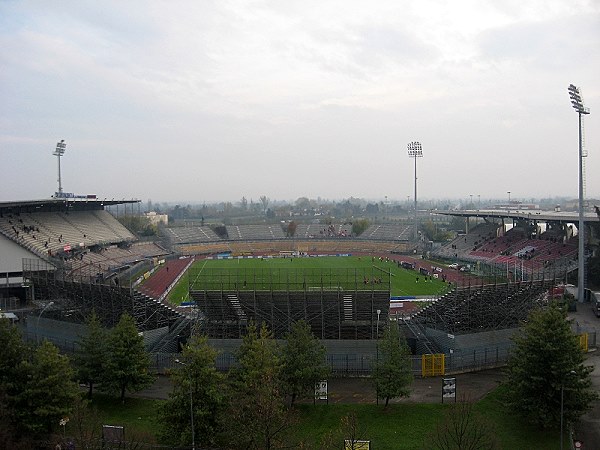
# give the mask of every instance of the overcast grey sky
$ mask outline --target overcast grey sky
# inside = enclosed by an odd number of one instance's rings
[[[197,202],[261,197],[290,201],[302,196],[335,199],[354,197],[404,200],[413,193],[413,161],[407,157],[406,144],[415,140],[422,142],[424,157],[418,161],[419,198],[507,197],[526,199],[559,195],[577,197],[578,158],[577,113],[571,108],[567,88],[570,83],[580,86],[591,115],[586,116],[587,196],[600,197],[600,8],[599,0],[389,1],[319,0],[209,1],[20,1],[0,0],[0,150],[2,158],[0,201],[46,198],[57,189],[57,158],[52,155],[57,141],[64,138],[68,144],[61,164],[64,191],[105,197]]]

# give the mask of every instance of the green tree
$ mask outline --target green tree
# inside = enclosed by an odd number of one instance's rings
[[[21,361],[32,351],[24,343],[19,329],[7,320],[0,320],[0,346],[2,353],[0,360],[0,448],[30,448],[27,442],[23,442],[24,435],[19,435],[17,427],[18,423],[17,416],[17,395],[24,391],[26,382],[28,377]]]
[[[74,360],[78,374],[79,380],[88,385],[88,398],[92,398],[94,384],[100,382],[105,376],[105,362],[108,356],[106,343],[108,334],[101,324],[95,312],[94,311],[87,321],[87,334],[82,337],[79,341]]]
[[[564,393],[564,420],[572,423],[590,408],[592,401],[599,397],[592,389],[590,375],[593,368],[584,364],[584,354],[579,344],[577,336],[573,333],[567,320],[565,312],[555,305],[546,308],[535,310],[531,313],[525,326],[514,338],[515,345],[508,363],[507,394],[508,403],[511,409],[529,421],[545,428],[556,427],[560,422],[561,389]]]
[[[138,392],[153,383],[154,377],[148,373],[150,362],[149,356],[145,349],[143,339],[138,333],[134,320],[129,314],[125,313],[121,317],[119,322],[110,332],[108,339],[108,357],[106,363],[105,377],[102,381],[102,388],[114,392],[119,392],[121,401],[124,402],[126,390],[130,392]]]
[[[303,319],[294,323],[286,337],[286,343],[282,351],[282,378],[285,384],[287,394],[291,395],[291,405],[298,398],[314,395],[315,386],[317,382],[326,378],[331,373],[326,361],[326,350],[322,343],[314,336],[309,325]]]
[[[270,201],[270,199],[266,196],[264,195],[259,197],[260,203],[261,204],[263,209],[263,213],[266,214],[267,212],[267,208]]]
[[[139,235],[144,236],[155,236],[158,230],[157,226],[152,224],[149,218],[145,216],[140,216],[127,215],[121,216],[118,219],[122,224],[130,230]]]
[[[228,414],[228,426],[227,434],[235,448],[259,449],[266,449],[279,448],[284,441],[283,435],[293,422],[291,411],[286,408],[281,379],[281,365],[278,346],[271,333],[264,323],[258,331],[256,325],[252,323],[248,326],[248,333],[244,338],[237,354],[239,366],[236,370],[230,372],[232,389],[230,401],[230,410]]]
[[[466,230],[466,221],[464,217],[457,216],[453,216],[451,220],[450,227],[453,230],[459,232],[465,232]]]
[[[28,348],[24,343],[21,334],[16,326],[12,324],[7,320],[0,320],[0,347],[2,350],[2,357],[0,357],[0,391],[4,391],[9,396],[17,392],[20,385],[23,380],[18,371],[20,362],[23,360],[24,356],[28,354]]]
[[[23,373],[27,374],[24,390],[16,396],[16,413],[19,427],[24,431],[37,435],[47,433],[59,424],[60,419],[70,414],[76,398],[79,394],[78,387],[74,380],[74,372],[67,357],[60,354],[56,346],[45,340],[41,345],[34,350],[30,359],[24,360],[20,363]]]
[[[369,221],[366,219],[357,219],[353,221],[352,226],[352,233],[354,236],[358,236],[362,234],[369,226]]]
[[[194,434],[194,442],[201,442],[205,445],[213,446],[222,430],[222,422],[226,399],[223,391],[224,377],[216,368],[215,363],[217,351],[208,344],[208,338],[204,336],[193,336],[183,350],[181,365],[172,372],[173,389],[168,400],[161,406],[158,413],[162,439],[166,442],[175,442],[182,446],[189,444],[192,440],[190,409],[190,400],[193,404]]]
[[[400,397],[408,397],[410,394],[410,386],[413,380],[410,351],[405,339],[400,336],[399,328],[397,322],[389,322],[384,332],[382,339],[377,342],[378,352],[377,358],[374,364],[372,378],[379,399],[385,399],[385,407],[387,407],[390,399]]]
[[[297,225],[295,221],[290,221],[287,227],[287,236],[292,237],[295,235],[297,227]]]

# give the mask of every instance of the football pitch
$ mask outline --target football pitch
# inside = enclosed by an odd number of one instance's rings
[[[317,290],[321,288],[331,290],[345,290],[362,289],[385,290],[389,287],[392,296],[421,296],[440,295],[448,289],[448,284],[436,278],[422,275],[418,271],[399,267],[396,261],[364,256],[325,256],[321,257],[296,257],[208,259],[195,261],[168,296],[172,303],[179,304],[188,299],[188,289],[209,290]]]

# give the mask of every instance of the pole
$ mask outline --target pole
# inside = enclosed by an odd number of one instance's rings
[[[195,443],[195,436],[194,421],[193,400],[193,387],[192,378],[190,374],[190,413],[191,421],[192,443],[192,450],[196,450]]]
[[[61,155],[59,154],[57,155],[58,163],[58,190],[59,194],[62,194],[63,190],[62,191],[61,174],[61,166],[60,161]]]
[[[195,436],[194,421],[193,398],[193,386],[192,373],[190,369],[189,379],[190,387],[189,386],[190,402],[190,418],[191,422],[192,444],[192,450],[196,450],[195,443]],[[182,362],[178,359],[173,360],[178,364],[183,366],[187,366],[187,364]]]
[[[569,376],[577,375],[577,371],[571,370],[570,372],[566,374],[561,381],[561,389],[560,412],[560,449],[563,450],[563,424],[564,418],[563,420],[564,414],[564,385],[566,377]]]
[[[563,450],[563,425],[564,395],[564,381],[561,385],[561,393],[560,414],[560,450]]]
[[[419,240],[418,239],[418,227],[417,206],[417,158],[415,154],[414,161],[414,212],[415,216],[414,221],[414,225],[415,229],[414,234],[415,241]]]
[[[377,364],[378,364],[379,357],[378,359],[379,350],[378,346],[379,340],[378,330],[379,324],[379,320],[381,311],[379,308],[377,311],[376,336],[376,358]],[[377,380],[376,398],[376,402],[377,406],[379,403],[378,386],[378,382]]]
[[[577,86],[570,84],[568,90],[572,105],[578,114],[579,136],[579,203],[578,207],[579,211],[578,234],[578,302],[584,302],[585,278],[585,229],[583,203],[584,192],[583,167],[583,159],[584,155],[583,148],[583,120],[582,115],[590,113],[589,109],[584,106],[580,90]]]
[[[36,344],[38,340],[39,330],[39,325],[40,319],[42,315],[46,309],[54,304],[54,302],[52,301],[47,304],[44,307],[39,314],[37,319],[36,330]]]
[[[578,302],[584,302],[585,276],[585,246],[585,232],[583,198],[583,145],[582,114],[580,110],[578,113],[579,123],[579,203],[578,207],[579,211],[578,250]]]

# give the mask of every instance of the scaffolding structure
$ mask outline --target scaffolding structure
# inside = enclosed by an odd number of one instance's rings
[[[105,282],[80,282],[69,277],[64,270],[42,260],[23,259],[23,275],[25,283],[29,286],[29,301],[33,303],[54,301],[53,315],[55,319],[79,323],[84,323],[93,310],[105,327],[111,328],[116,325],[123,313],[129,313],[134,319],[140,332],[164,327],[170,327],[183,316],[174,309],[148,297],[136,290],[130,285],[122,285],[114,280],[109,280]]]
[[[245,270],[219,269],[210,270],[192,269],[189,279],[189,292],[202,316],[202,331],[213,339],[238,339],[245,336],[248,324],[252,321],[259,326],[264,322],[278,340],[284,338],[295,321],[302,320],[307,322],[318,339],[344,339],[349,340],[376,339],[378,331],[383,332],[383,324],[387,323],[389,308],[390,284],[389,274],[375,270],[335,269],[323,270],[283,269],[273,270],[249,269]]]
[[[522,282],[480,285],[476,286],[457,287],[415,314],[410,320],[411,324],[423,330],[436,330],[453,335],[467,334],[515,328],[527,318],[532,309],[546,305],[549,301],[548,290],[556,284],[555,280],[542,280]]]

